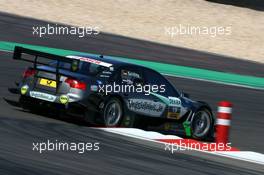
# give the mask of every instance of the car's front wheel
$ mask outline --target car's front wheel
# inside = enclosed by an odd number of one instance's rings
[[[103,113],[104,125],[107,127],[115,127],[120,125],[123,118],[123,109],[121,101],[117,98],[111,98],[110,100],[106,102]]]
[[[199,110],[198,110],[195,115],[192,122],[192,136],[197,139],[201,140],[205,139],[209,136],[211,129],[213,126],[213,121],[212,117],[213,117],[211,113],[208,109],[204,108],[203,108]]]

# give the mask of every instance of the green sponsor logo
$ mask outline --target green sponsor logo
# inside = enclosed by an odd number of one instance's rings
[[[27,93],[29,87],[26,85],[24,86],[22,86],[20,92],[21,90],[21,94],[24,95]]]
[[[61,103],[64,104],[68,103],[69,99],[70,98],[66,95],[61,95],[59,100],[60,100]]]

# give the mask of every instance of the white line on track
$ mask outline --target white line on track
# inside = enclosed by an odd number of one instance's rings
[[[262,90],[263,92],[264,88],[260,88],[248,86],[246,85],[241,85],[232,83],[218,82],[220,81],[209,80],[197,78],[190,77],[180,76],[178,75],[164,74],[163,73],[161,74],[167,76],[172,77],[181,78],[194,80],[208,82],[212,83],[225,85],[238,87],[251,89],[256,90]]]
[[[3,50],[0,49],[0,53],[1,52],[13,53],[13,51]]]

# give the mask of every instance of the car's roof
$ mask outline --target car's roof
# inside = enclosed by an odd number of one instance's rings
[[[138,68],[142,70],[145,69],[143,70],[153,71],[158,73],[158,72],[154,70],[147,67],[142,66],[137,64],[130,63],[120,60],[123,58],[117,59],[119,58],[115,58],[108,56],[104,56],[84,54],[76,54],[69,57],[77,57],[75,58],[80,59],[83,61],[91,62],[97,64],[108,67],[115,67],[115,69],[120,67],[123,66],[127,66],[133,68]],[[95,60],[101,62],[94,62]],[[68,57],[70,56],[66,56]],[[83,58],[85,59],[82,59]]]
[[[138,65],[130,63],[123,61],[119,60],[122,58],[118,59],[115,59],[111,57],[107,56],[99,56],[93,55],[83,54],[79,54],[77,55],[73,55],[79,57],[89,58],[100,61],[107,63],[109,63],[113,65],[114,67],[125,66],[138,66]]]

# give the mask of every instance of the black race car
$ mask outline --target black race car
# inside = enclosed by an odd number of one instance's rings
[[[32,63],[32,66],[27,68],[23,74],[22,80],[18,83],[17,92],[20,96],[19,102],[23,108],[30,110],[34,110],[38,107],[49,109],[53,108],[53,111],[66,113],[72,116],[83,116],[86,121],[108,127],[142,127],[148,129],[153,129],[173,133],[183,133],[187,136],[199,139],[207,139],[213,136],[215,120],[210,107],[204,102],[194,101],[188,98],[188,96],[180,92],[163,76],[159,73],[151,69],[145,67],[124,62],[105,56],[71,55],[64,57],[37,51],[20,47],[15,47],[13,58],[16,60],[24,60]]]

